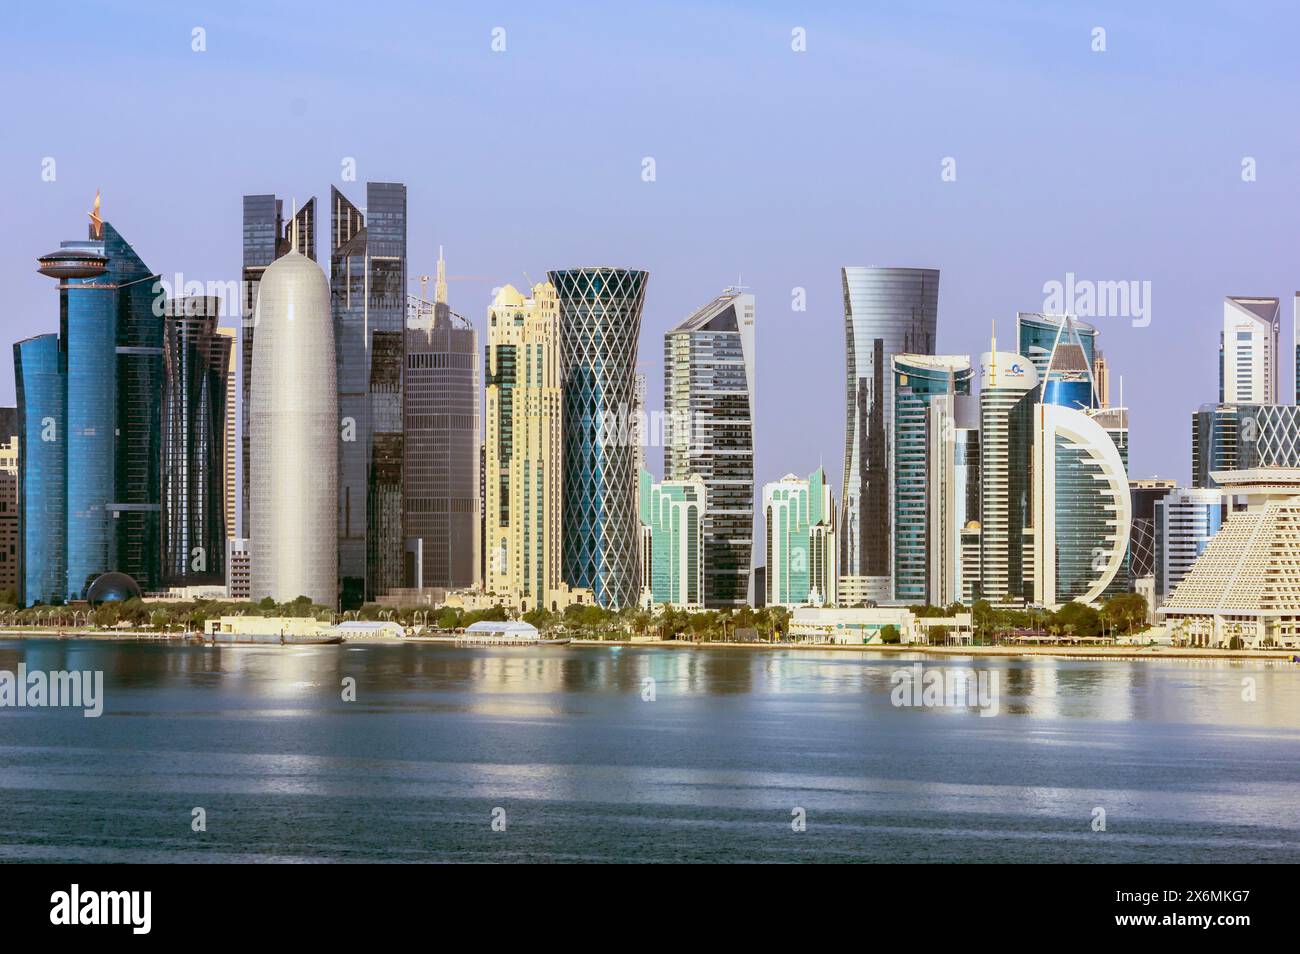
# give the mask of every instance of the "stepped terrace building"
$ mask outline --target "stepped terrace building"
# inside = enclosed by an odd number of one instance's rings
[[[1224,492],[1246,501],[1246,509],[1232,513],[1159,609],[1176,642],[1189,645],[1233,648],[1300,647],[1300,562],[1289,555],[1300,552],[1300,468],[1258,468],[1244,471],[1214,473],[1214,479]]]

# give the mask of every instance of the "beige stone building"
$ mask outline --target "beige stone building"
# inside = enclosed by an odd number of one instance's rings
[[[539,607],[560,612],[571,602],[590,602],[590,595],[569,590],[561,580],[563,421],[558,301],[554,285],[538,282],[527,297],[511,285],[502,287],[488,309],[488,340],[486,378],[485,535],[486,572],[482,591],[525,613]]]

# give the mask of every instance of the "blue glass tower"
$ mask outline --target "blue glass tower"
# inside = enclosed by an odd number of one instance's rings
[[[57,339],[59,388],[52,388],[48,344],[24,343],[15,351],[18,386],[24,396],[22,447],[32,449],[27,459],[33,466],[56,469],[46,453],[62,453],[62,583],[54,594],[34,579],[34,592],[23,599],[82,599],[91,582],[102,573],[116,571],[130,575],[145,592],[158,587],[160,579],[160,480],[161,458],[160,401],[162,390],[162,301],[156,277],[115,229],[99,217],[97,200],[88,240],[64,242],[60,249],[39,259],[39,272],[59,281],[61,330]],[[51,520],[39,520],[29,513],[30,540],[24,535],[24,554],[54,551]],[[32,468],[20,475],[21,509],[28,510],[28,496],[50,492]],[[55,447],[38,451],[34,445],[41,440]]]
[[[549,272],[559,299],[564,392],[564,506],[562,572],[568,585],[592,589],[599,605],[625,607],[636,603],[639,587],[639,526],[631,426],[619,426],[633,413],[636,352],[648,272],[621,268],[593,267]]]
[[[14,350],[19,442],[19,538],[22,557],[18,592],[21,605],[62,601],[66,596],[66,564],[65,455],[62,356],[57,335],[47,334],[15,343]]]

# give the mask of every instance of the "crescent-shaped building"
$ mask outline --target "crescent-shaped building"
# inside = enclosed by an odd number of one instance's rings
[[[335,350],[328,281],[320,266],[297,251],[296,247],[270,265],[262,275],[257,296],[251,377],[250,441],[251,593],[253,601],[269,596],[281,603],[304,596],[329,607],[337,606],[337,493],[338,423]]]

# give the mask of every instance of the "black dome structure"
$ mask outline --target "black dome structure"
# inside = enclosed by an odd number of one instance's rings
[[[132,577],[124,573],[113,571],[99,575],[89,586],[86,593],[86,599],[93,607],[108,602],[124,602],[133,598],[141,598],[142,594],[140,587]]]

